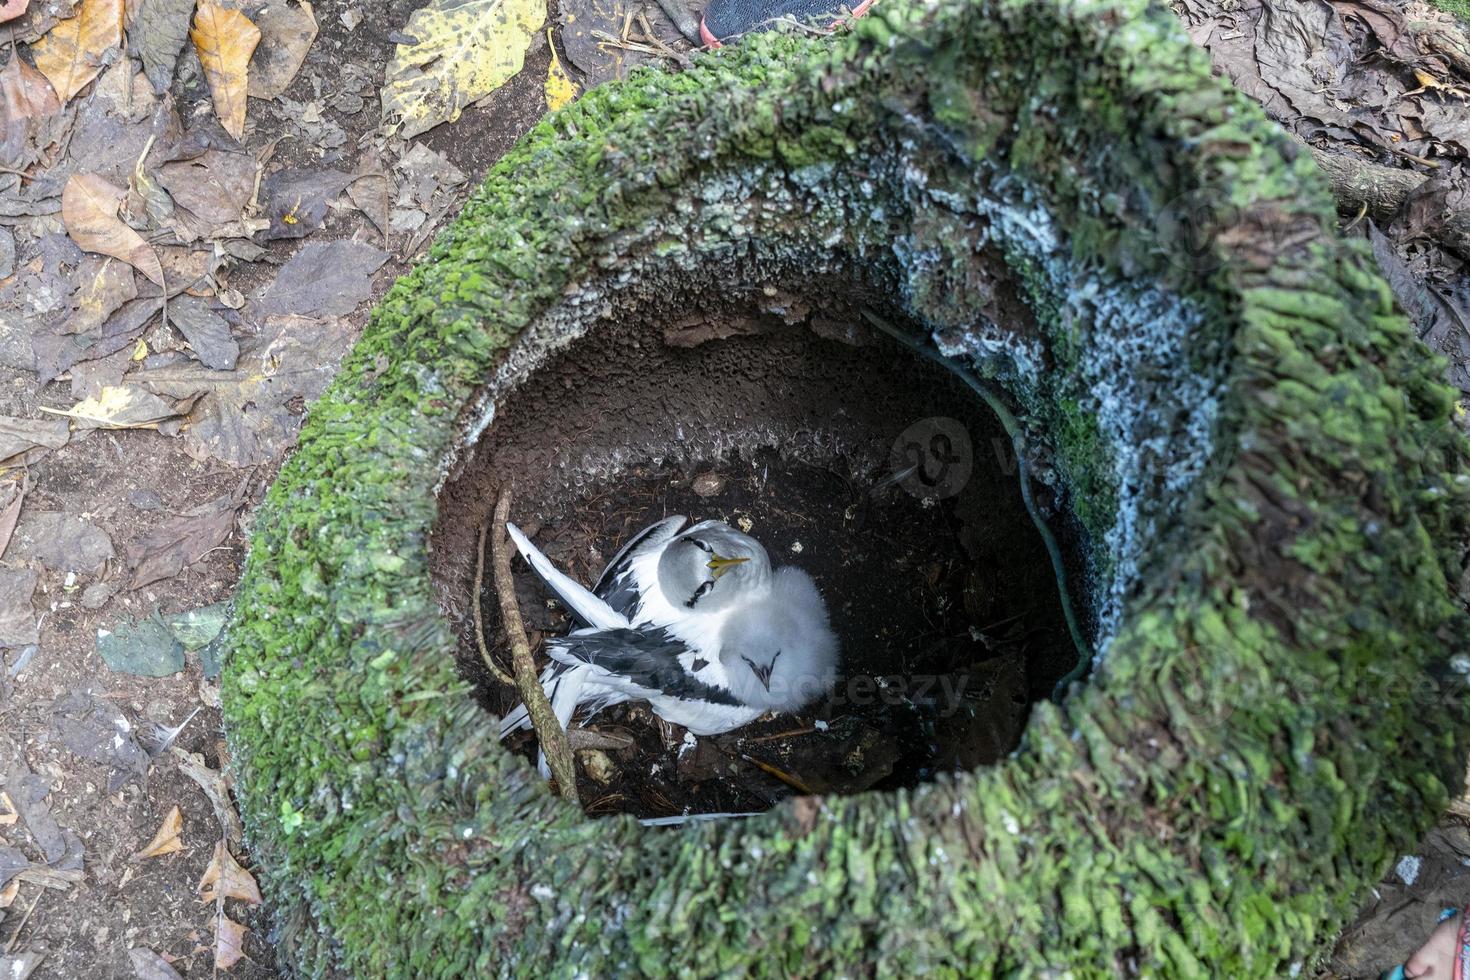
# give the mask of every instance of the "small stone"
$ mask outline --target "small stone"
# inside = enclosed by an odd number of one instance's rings
[[[578,756],[582,764],[583,769],[589,778],[601,785],[605,786],[610,783],[615,772],[614,764],[607,754],[599,750],[592,749],[579,752]]]
[[[88,586],[83,590],[80,602],[84,609],[95,610],[102,608],[116,592],[115,588],[110,584],[99,582]]]
[[[163,502],[160,496],[152,490],[144,488],[130,491],[128,495],[128,501],[134,508],[144,511],[150,511],[162,508]]]
[[[97,651],[107,667],[116,672],[152,677],[164,677],[179,673],[185,667],[184,649],[156,615],[136,623],[124,621],[113,630],[99,629],[97,633]]]
[[[718,495],[726,489],[726,480],[722,475],[712,472],[698,474],[694,479],[692,485],[693,492],[699,497],[706,498]]]

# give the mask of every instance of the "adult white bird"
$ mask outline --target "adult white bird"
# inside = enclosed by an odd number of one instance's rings
[[[756,539],[718,521],[702,521],[682,531],[687,518],[675,515],[647,527],[632,538],[605,568],[591,592],[631,625],[667,626],[674,635],[700,648],[710,644],[722,621],[710,614],[726,613],[737,605],[763,596],[772,588],[772,572],[768,552]],[[514,525],[507,525],[518,549],[584,626],[613,625],[595,608],[589,609],[581,597],[588,591],[558,570]]]
[[[769,711],[796,711],[823,696],[835,682],[838,648],[820,592],[807,573],[791,566],[772,572],[765,549],[753,539],[719,522],[706,521],[680,533],[684,517],[659,522],[637,535],[602,573],[595,594],[560,571],[513,525],[506,526],[521,553],[585,627],[548,642],[549,664],[540,677],[557,718],[565,728],[579,707],[590,708],[588,717],[611,705],[637,699],[648,700],[656,714],[699,735],[719,734],[741,726]],[[530,724],[523,704],[502,719],[501,737]]]

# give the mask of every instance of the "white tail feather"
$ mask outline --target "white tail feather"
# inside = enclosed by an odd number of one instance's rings
[[[626,628],[629,624],[627,619],[612,609],[607,603],[570,577],[558,570],[544,554],[512,523],[507,522],[506,528],[520,553],[542,579],[550,586],[573,613],[590,626],[603,629]]]

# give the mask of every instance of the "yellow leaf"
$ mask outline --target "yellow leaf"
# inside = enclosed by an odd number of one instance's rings
[[[126,225],[116,215],[125,192],[94,174],[73,174],[64,187],[62,197],[62,218],[68,234],[78,246],[85,250],[111,256],[127,262],[161,287],[164,282],[160,261],[141,236]]]
[[[236,861],[226,846],[225,840],[217,842],[212,860],[206,869],[196,889],[203,902],[215,902],[221,896],[243,900],[253,904],[261,904],[262,897],[254,877]]]
[[[216,917],[216,942],[214,967],[220,970],[228,970],[243,957],[243,943],[245,933],[249,931],[246,927],[233,921],[221,914]]]
[[[413,13],[401,32],[417,40],[415,44],[399,44],[388,65],[382,95],[384,125],[398,128],[401,137],[409,139],[444,122],[456,120],[465,106],[491,93],[522,69],[527,48],[546,18],[545,0],[434,0]]]
[[[262,34],[247,17],[237,10],[225,8],[209,0],[200,0],[190,35],[204,69],[217,115],[226,131],[237,140],[243,137],[246,116],[247,70],[253,52]]]
[[[45,75],[63,104],[94,79],[100,70],[102,56],[111,48],[121,44],[123,23],[123,0],[83,0],[75,16],[59,22],[33,46],[37,68]]]
[[[169,811],[149,844],[134,855],[134,860],[153,858],[180,851],[185,847],[180,838],[183,827],[183,820],[180,808],[176,804]]]
[[[551,39],[551,32],[548,28],[546,34],[551,53],[551,58],[544,86],[546,102],[549,110],[555,111],[573,103],[579,94],[579,87],[571,78],[558,58],[555,46]]]
[[[103,386],[98,395],[87,398],[68,410],[59,410],[41,407],[43,412],[66,416],[93,427],[118,429],[135,428],[156,428],[159,423],[185,414],[193,403],[190,399],[187,407],[170,404],[158,396],[136,386],[129,385]]]
[[[130,357],[131,361],[140,361],[147,357],[149,353],[149,349],[145,340],[141,336],[138,340]]]
[[[15,51],[11,55],[4,68],[0,70],[0,130],[7,130],[13,121],[51,116],[60,110],[60,103],[51,84],[42,73],[33,68]]]

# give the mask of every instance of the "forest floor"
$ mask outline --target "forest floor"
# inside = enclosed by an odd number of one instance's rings
[[[691,47],[653,2],[471,0],[503,11],[488,51],[435,0],[182,0],[0,0],[0,230],[0,968],[8,978],[275,976],[267,910],[260,905],[232,811],[211,643],[241,569],[253,512],[293,442],[305,406],[322,390],[384,292],[449,220],[492,163],[552,106],[643,61],[678,66]],[[1366,235],[1424,339],[1452,359],[1451,380],[1470,392],[1470,257],[1444,228],[1445,211],[1470,207],[1470,47],[1448,14],[1395,0],[1178,0],[1174,9],[1222,72],[1313,147],[1395,173],[1398,189],[1352,216],[1350,234]],[[1470,903],[1470,808],[1459,808],[1385,879],[1333,963],[1342,976],[1371,975],[1423,933],[1441,905]],[[454,73],[471,69],[494,84],[470,91]]]

